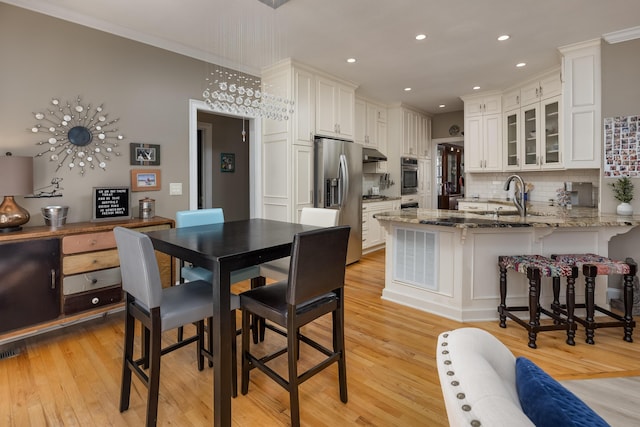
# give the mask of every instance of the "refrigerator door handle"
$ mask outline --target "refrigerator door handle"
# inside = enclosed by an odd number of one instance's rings
[[[349,173],[347,160],[345,154],[340,154],[339,161],[340,168],[339,171],[339,180],[341,184],[339,194],[338,206],[343,206],[343,201],[347,199],[348,195],[349,181]]]

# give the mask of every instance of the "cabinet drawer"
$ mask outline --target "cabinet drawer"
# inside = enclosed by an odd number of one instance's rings
[[[116,303],[122,301],[122,291],[120,286],[114,286],[95,291],[89,291],[64,297],[64,304],[63,308],[64,314],[71,314],[105,305]]]
[[[119,266],[119,262],[118,253],[116,249],[111,250],[94,252],[84,254],[67,256],[63,257],[63,275],[69,275],[91,271],[105,269]]]
[[[121,284],[121,278],[120,267],[104,270],[92,271],[86,273],[63,277],[63,294],[68,295],[95,290],[102,288]]]
[[[116,247],[115,237],[113,231],[109,231],[105,232],[91,233],[67,236],[63,237],[62,244],[63,254],[73,254],[99,250],[111,249]]]

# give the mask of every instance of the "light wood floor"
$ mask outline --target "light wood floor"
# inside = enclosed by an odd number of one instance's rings
[[[585,345],[583,332],[579,329],[576,347],[566,346],[562,332],[550,332],[539,334],[537,350],[528,349],[525,330],[510,322],[507,329],[500,329],[496,322],[462,324],[381,300],[384,276],[384,251],[379,251],[348,267],[346,289],[346,335],[349,401],[346,405],[340,402],[337,383],[337,368],[333,366],[301,385],[301,421],[306,426],[360,425],[365,426],[445,426],[447,422],[436,371],[434,353],[438,334],[445,330],[466,326],[480,327],[496,335],[517,355],[526,355],[558,380],[634,376],[640,376],[640,335],[636,333],[636,343],[625,343],[619,329],[596,330],[596,345]],[[118,314],[24,340],[23,353],[0,361],[0,426],[138,426],[144,424],[145,404],[144,389],[134,377],[130,409],[121,415],[118,410],[123,334],[123,315]],[[212,369],[197,372],[194,349],[186,348],[162,357],[159,420],[160,425],[205,426],[212,424]],[[254,370],[248,394],[232,401],[233,423],[237,426],[284,426],[289,424],[288,394],[264,375]],[[323,319],[317,326],[308,326],[305,333],[329,340],[329,319]],[[301,362],[314,357],[310,348],[302,346]],[[278,345],[284,342],[274,334],[267,336],[267,341]],[[282,373],[285,365],[279,361],[276,366]],[[176,336],[169,332],[166,339]]]

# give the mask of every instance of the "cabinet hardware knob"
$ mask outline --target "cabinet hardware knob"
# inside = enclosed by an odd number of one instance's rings
[[[93,297],[95,298],[92,298],[91,302],[93,305],[97,305],[99,302],[100,301],[98,297]]]
[[[51,283],[51,289],[54,290],[55,288],[55,283],[56,273],[55,269],[51,269],[50,271]]]

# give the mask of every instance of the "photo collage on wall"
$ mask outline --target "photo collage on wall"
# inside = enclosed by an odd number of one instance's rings
[[[605,157],[604,168],[604,177],[640,177],[640,165],[638,161],[640,154],[640,133],[637,128],[640,124],[640,115],[634,115],[632,116],[623,116],[607,118],[604,119],[604,153]]]

